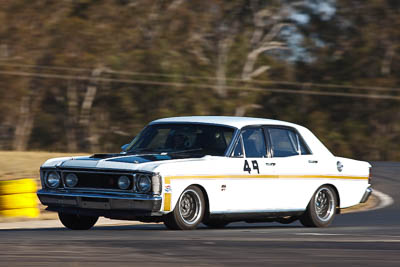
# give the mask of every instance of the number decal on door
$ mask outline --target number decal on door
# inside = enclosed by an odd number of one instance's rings
[[[259,170],[258,164],[256,160],[253,160],[252,162],[253,170],[257,170],[258,175],[260,173]]]
[[[244,169],[245,173],[246,171],[250,174],[251,173],[251,169],[249,165],[247,160],[245,160],[244,165],[243,171]]]
[[[251,173],[251,169],[249,164],[247,160],[244,161],[244,166],[243,171],[248,172],[249,174]],[[252,160],[254,161],[251,161],[253,170],[257,170],[258,175],[260,173],[259,170],[258,162],[256,160]]]

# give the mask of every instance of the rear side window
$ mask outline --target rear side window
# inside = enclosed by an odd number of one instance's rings
[[[251,158],[258,158],[267,157],[265,140],[264,139],[264,134],[262,129],[260,128],[250,128],[242,131],[242,137],[245,150],[246,157]]]
[[[299,135],[295,132],[291,130],[287,129],[279,128],[269,128],[268,131],[270,136],[272,153],[273,157],[285,157],[299,155],[304,155],[311,154],[307,147],[303,142]]]
[[[310,155],[311,153],[307,146],[304,143],[303,138],[302,140],[299,136],[299,142],[301,155]]]

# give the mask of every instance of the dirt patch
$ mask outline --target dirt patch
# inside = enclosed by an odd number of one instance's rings
[[[342,214],[351,213],[365,211],[372,209],[378,205],[379,203],[379,199],[372,193],[367,202],[363,203],[347,208],[341,209],[341,212]]]

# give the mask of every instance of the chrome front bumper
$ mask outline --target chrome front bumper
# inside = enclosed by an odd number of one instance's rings
[[[364,203],[367,202],[367,201],[372,193],[373,191],[371,187],[368,187],[365,192],[360,202],[360,203]]]
[[[162,199],[160,196],[120,194],[105,192],[84,192],[58,191],[45,189],[41,189],[37,193],[39,199],[43,205],[49,206],[50,211],[59,208],[101,210],[108,210],[129,211],[134,214],[136,210],[138,214],[146,213],[150,213],[149,214],[160,211],[161,207]]]

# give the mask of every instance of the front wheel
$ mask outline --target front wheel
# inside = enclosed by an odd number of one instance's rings
[[[334,218],[338,201],[336,193],[331,186],[323,185],[316,191],[309,203],[306,212],[300,217],[300,221],[304,226],[309,227],[326,227],[331,224]]]
[[[164,219],[164,223],[167,228],[174,230],[192,230],[196,228],[198,224],[202,221],[204,216],[205,204],[204,197],[202,191],[198,187],[194,186],[190,186],[184,190],[179,199],[173,211],[166,215]]]
[[[87,230],[93,227],[99,218],[96,216],[86,216],[75,214],[71,214],[59,212],[58,215],[60,220],[64,226],[70,229],[75,230]]]

